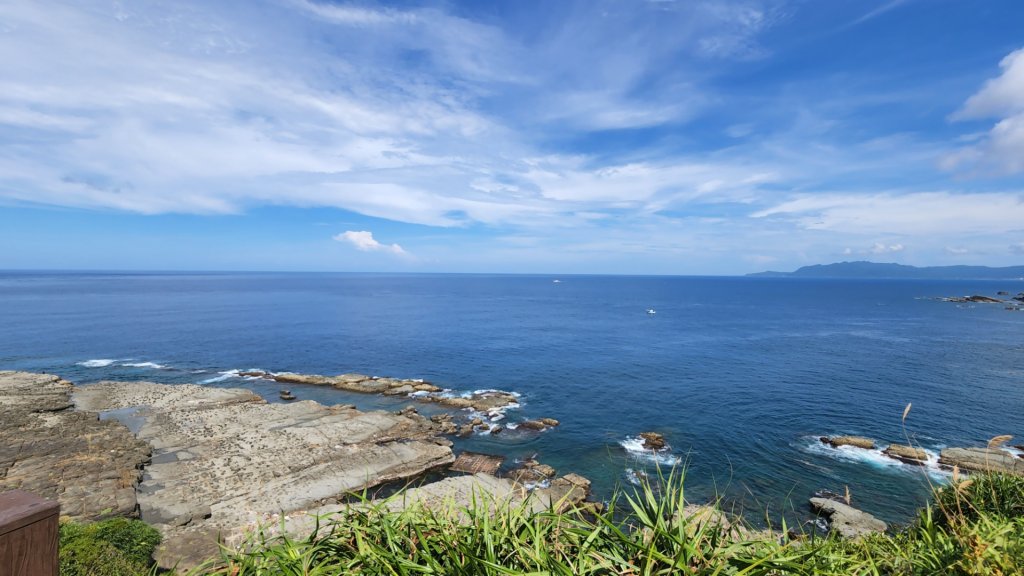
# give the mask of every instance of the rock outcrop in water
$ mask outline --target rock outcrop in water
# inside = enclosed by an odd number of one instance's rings
[[[16,372],[0,372],[0,492],[12,489],[21,489],[61,503],[61,514],[79,520],[93,520],[111,516],[137,516],[136,487],[141,478],[143,465],[150,459],[150,446],[136,438],[124,425],[112,420],[101,421],[96,413],[74,410],[71,398],[74,385],[53,375]]]
[[[891,444],[882,452],[886,455],[909,464],[920,465],[926,464],[928,460],[928,454],[922,449],[906,445],[896,444]]]
[[[638,435],[643,439],[643,448],[655,451],[664,449],[667,445],[663,435],[655,432],[643,432]]]
[[[186,563],[216,555],[217,534],[230,537],[278,512],[311,508],[349,492],[393,480],[412,477],[454,461],[449,441],[440,437],[441,426],[414,413],[361,412],[350,407],[331,407],[308,401],[271,405],[249,390],[212,388],[194,385],[168,385],[139,382],[104,382],[76,389],[75,400],[83,409],[110,410],[141,406],[136,415],[145,420],[137,436],[153,445],[155,455],[137,492],[142,519],[155,525],[166,537],[158,557],[167,565],[184,558]]]
[[[972,472],[1000,472],[1020,475],[1024,475],[1024,461],[1003,450],[984,448],[946,448],[940,452],[939,464],[949,467],[956,466],[962,470]]]
[[[433,384],[419,380],[415,380],[374,377],[361,374],[349,373],[333,376],[285,372],[277,373],[258,371],[239,372],[241,376],[262,378],[283,383],[328,386],[352,392],[393,396],[410,395],[415,400],[440,404],[451,408],[468,409],[483,412],[499,410],[518,403],[518,396],[513,393],[497,390],[483,390],[459,396],[446,394],[443,389]]]
[[[852,446],[865,449],[875,449],[875,444],[872,439],[858,436],[834,436],[832,437],[822,437],[821,440],[824,443],[836,448],[843,446]]]

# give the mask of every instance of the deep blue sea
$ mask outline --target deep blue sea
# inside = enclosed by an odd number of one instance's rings
[[[950,445],[978,445],[998,434],[1015,434],[1024,443],[1024,313],[1006,311],[1002,305],[956,305],[926,297],[1024,291],[1024,281],[872,281],[751,278],[563,276],[484,275],[264,274],[114,274],[0,273],[0,369],[48,371],[82,384],[107,379],[251,387],[275,402],[280,384],[236,377],[229,370],[250,368],[328,374],[351,372],[427,380],[457,391],[497,388],[521,393],[521,408],[508,411],[506,423],[532,417],[554,417],[563,424],[542,434],[513,433],[456,440],[456,448],[501,453],[513,459],[534,455],[564,472],[575,471],[593,479],[599,498],[633,477],[628,470],[654,472],[654,461],[626,450],[630,437],[647,430],[662,432],[687,470],[687,495],[698,502],[719,494],[754,517],[806,517],[806,500],[816,489],[850,490],[855,504],[889,521],[905,521],[944,474],[935,468],[903,465],[868,450],[823,448],[816,437],[840,433],[867,435],[882,443],[913,441],[933,452]],[[323,387],[289,386],[300,398],[393,410],[411,401],[346,393]],[[914,404],[903,428],[900,417],[907,403]]]

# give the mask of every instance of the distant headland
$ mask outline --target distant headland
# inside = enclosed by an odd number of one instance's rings
[[[793,272],[768,271],[750,274],[746,276],[759,277],[835,278],[895,279],[982,279],[1003,280],[1024,278],[1024,266],[996,267],[962,265],[946,266],[918,267],[893,263],[877,263],[866,261],[856,261],[804,266]]]

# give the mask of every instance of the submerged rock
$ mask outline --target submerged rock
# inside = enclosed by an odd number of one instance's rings
[[[928,458],[928,454],[922,449],[906,445],[895,444],[891,444],[882,452],[891,457],[910,464],[923,465],[927,463]]]
[[[858,436],[834,436],[832,437],[822,437],[821,441],[835,448],[843,446],[852,446],[865,449],[875,449],[875,444],[872,439]]]
[[[815,497],[810,499],[810,504],[813,510],[826,516],[829,523],[829,529],[845,538],[854,539],[870,534],[884,532],[887,528],[886,523],[867,513],[841,502],[832,499]]]

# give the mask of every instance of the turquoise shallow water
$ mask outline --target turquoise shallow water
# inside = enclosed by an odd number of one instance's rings
[[[630,438],[647,429],[664,433],[673,449],[662,461],[687,464],[689,496],[700,501],[719,493],[751,512],[802,517],[807,497],[817,488],[850,489],[856,504],[890,521],[903,521],[926,498],[929,482],[943,482],[941,471],[898,464],[872,451],[826,449],[815,438],[834,433],[864,434],[885,443],[906,441],[906,434],[927,449],[982,442],[997,434],[1014,434],[1024,443],[1024,313],[1008,312],[998,305],[955,305],[925,297],[1024,290],[1024,282],[854,281],[744,278],[566,276],[557,284],[552,276],[264,274],[34,274],[0,273],[0,369],[51,371],[83,384],[102,379],[201,382],[214,386],[246,386],[275,400],[280,384],[234,377],[229,370],[246,368],[331,374],[351,371],[428,380],[457,391],[496,388],[522,393],[521,407],[507,412],[507,421],[553,416],[563,424],[547,433],[480,436],[458,441],[457,447],[522,457],[534,455],[564,471],[576,471],[593,478],[599,496],[629,479],[628,469],[653,471],[654,462],[625,450]],[[393,409],[410,401],[349,394],[325,388],[290,386],[300,398]],[[914,403],[904,430],[899,417],[908,401]]]

